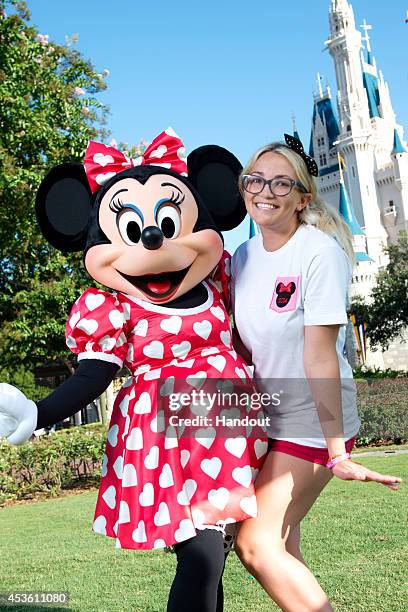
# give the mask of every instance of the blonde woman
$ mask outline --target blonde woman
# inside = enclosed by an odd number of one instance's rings
[[[376,481],[393,489],[398,488],[399,478],[376,473],[353,461],[350,455],[359,426],[351,369],[343,354],[345,335],[347,293],[353,258],[351,236],[347,226],[338,214],[318,199],[316,189],[317,166],[313,159],[306,155],[299,140],[285,134],[286,144],[274,143],[258,150],[240,176],[240,185],[248,213],[260,229],[260,234],[240,246],[234,256],[232,266],[232,290],[237,331],[255,366],[255,378],[262,389],[283,391],[280,405],[267,407],[269,445],[270,451],[256,482],[259,517],[243,522],[238,535],[236,549],[243,563],[282,610],[292,612],[331,611],[332,607],[319,584],[304,562],[300,549],[300,523],[332,476],[347,480]]]

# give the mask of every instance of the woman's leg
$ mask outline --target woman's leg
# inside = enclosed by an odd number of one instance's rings
[[[248,519],[241,524],[236,543],[236,550],[242,562],[279,606],[286,612],[328,612],[332,610],[327,597],[301,557],[299,545],[300,532],[299,527],[301,521],[331,478],[331,472],[324,467],[283,453],[272,451],[267,458],[255,484],[257,492],[258,514],[257,519]]]
[[[167,612],[222,612],[223,607],[222,578],[225,560],[223,540],[223,534],[219,531],[212,529],[199,530],[195,537],[174,546],[177,557],[177,565],[176,574],[171,587],[167,608]]]

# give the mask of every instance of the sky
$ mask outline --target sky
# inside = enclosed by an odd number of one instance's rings
[[[97,97],[110,108],[107,127],[117,141],[136,143],[143,139],[150,141],[168,126],[172,126],[183,140],[188,152],[203,144],[218,144],[231,150],[244,164],[256,149],[273,140],[282,140],[284,132],[292,132],[293,113],[301,139],[308,148],[314,93],[317,89],[317,72],[321,73],[323,87],[327,82],[335,92],[334,64],[324,44],[329,34],[328,12],[331,0],[260,0],[252,4],[247,0],[206,0],[202,2],[191,0],[131,0],[114,3],[110,0],[71,0],[64,2],[49,0],[26,0],[39,32],[62,44],[67,36],[78,34],[77,48],[101,72],[108,68],[107,89]],[[373,53],[390,87],[391,97],[398,122],[408,129],[408,25],[405,21],[408,5],[405,0],[353,0],[352,4],[358,26],[365,20],[374,27],[370,33]],[[238,229],[225,235],[226,246],[231,252],[248,237],[248,218]]]

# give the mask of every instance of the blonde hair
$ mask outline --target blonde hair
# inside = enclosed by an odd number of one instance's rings
[[[242,184],[242,176],[251,172],[257,160],[264,154],[268,152],[273,152],[281,155],[287,159],[294,169],[297,178],[305,188],[307,192],[311,194],[312,198],[310,203],[298,213],[299,219],[301,223],[312,225],[336,239],[347,255],[351,264],[354,265],[355,259],[352,234],[348,226],[341,216],[332,206],[328,205],[318,197],[315,178],[309,174],[306,164],[300,155],[285,145],[279,142],[275,142],[261,148],[256,151],[242,171],[239,180],[239,188],[242,195],[244,195]]]

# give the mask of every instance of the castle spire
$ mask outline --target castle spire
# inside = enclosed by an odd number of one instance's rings
[[[407,152],[401,141],[399,134],[396,128],[394,128],[394,135],[392,155],[398,154],[405,153]]]

